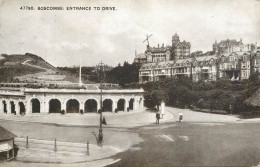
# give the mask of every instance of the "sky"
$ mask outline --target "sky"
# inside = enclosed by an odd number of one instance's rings
[[[135,49],[139,54],[145,51],[147,43],[143,43],[147,34],[153,34],[149,40],[151,46],[157,47],[158,44],[171,45],[171,39],[173,34],[178,33],[181,41],[185,40],[191,43],[191,52],[199,50],[206,52],[212,50],[212,44],[216,41],[228,39],[242,39],[244,43],[260,43],[260,0],[140,0],[42,0],[0,0],[0,54],[17,54],[32,53],[42,57],[54,66],[72,66],[80,64],[86,66],[94,66],[102,61],[106,64],[116,66],[124,61],[133,62],[135,55]],[[65,7],[77,7],[91,7],[90,11],[68,11]],[[65,10],[38,10],[37,7],[63,7]],[[34,10],[20,10],[24,6],[33,6]],[[115,7],[117,10],[102,10],[102,7]],[[101,10],[94,10],[94,7],[101,7]]]

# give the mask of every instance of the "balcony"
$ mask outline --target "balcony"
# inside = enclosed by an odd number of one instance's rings
[[[171,74],[163,73],[158,73],[157,76],[166,76]]]
[[[241,70],[237,67],[229,66],[226,67],[222,70],[227,71],[237,71]]]

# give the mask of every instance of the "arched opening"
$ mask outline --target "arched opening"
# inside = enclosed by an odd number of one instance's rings
[[[68,100],[68,101],[66,105],[66,113],[79,113],[79,102],[75,99],[72,99]]]
[[[110,99],[105,99],[103,102],[103,112],[108,112],[106,111],[111,112],[112,112],[112,100]]]
[[[7,105],[5,100],[2,101],[3,107],[4,114],[5,113],[7,113]]]
[[[16,114],[15,107],[15,105],[13,101],[10,102],[11,110],[11,114]]]
[[[133,110],[134,100],[134,98],[131,98],[129,102],[129,110]]]
[[[25,115],[25,106],[23,102],[19,102],[20,111],[20,115]]]
[[[32,108],[32,113],[40,113],[40,101],[37,99],[33,99],[31,100]]]
[[[84,105],[84,112],[97,112],[97,101],[93,99],[90,99],[86,101]]]
[[[117,111],[124,111],[125,103],[125,99],[119,99],[117,103]]]
[[[49,102],[49,113],[61,113],[61,102],[57,99],[51,99]]]

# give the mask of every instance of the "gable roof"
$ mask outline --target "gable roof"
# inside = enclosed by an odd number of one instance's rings
[[[234,39],[226,39],[228,40],[223,40],[218,43],[214,43],[213,46],[222,47],[233,46],[236,45],[234,46],[238,45],[243,44],[242,41],[237,41]]]
[[[16,135],[7,130],[1,126],[0,127],[0,141],[2,141],[12,139],[18,136],[16,136]]]
[[[180,41],[176,43],[173,47],[191,47],[191,46],[190,42],[185,42],[187,41],[180,42]]]

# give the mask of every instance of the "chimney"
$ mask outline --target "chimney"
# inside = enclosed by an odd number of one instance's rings
[[[164,47],[164,43],[163,42],[162,47]]]
[[[159,45],[158,43],[158,47],[159,49]]]

